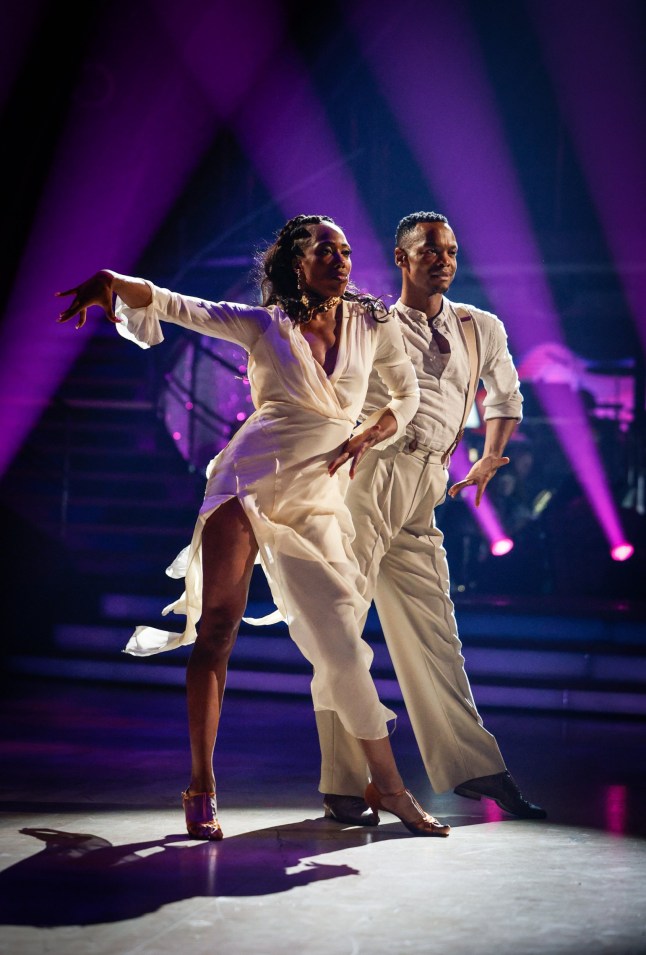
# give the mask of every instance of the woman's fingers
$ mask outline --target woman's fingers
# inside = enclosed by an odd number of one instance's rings
[[[340,467],[348,461],[351,456],[350,452],[344,451],[339,455],[329,464],[328,469],[329,475],[333,476]]]
[[[352,479],[355,475],[357,466],[368,449],[372,446],[372,442],[368,440],[364,440],[352,446],[352,442],[346,442],[347,446],[331,463],[328,467],[330,477],[344,464],[349,460],[352,460],[349,474]]]
[[[56,297],[73,295],[74,297],[70,305],[59,314],[57,322],[66,322],[76,315],[80,316],[75,327],[79,329],[85,325],[87,318],[87,309],[94,304],[102,309],[106,318],[115,325],[121,321],[114,313],[112,294],[109,286],[102,275],[98,274],[80,285],[67,290],[54,293]]]
[[[357,450],[353,457],[352,463],[350,469],[350,478],[354,478],[358,465],[365,454],[367,450],[370,445],[366,444],[362,444]]]

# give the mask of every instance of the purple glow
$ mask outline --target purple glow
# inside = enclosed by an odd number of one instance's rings
[[[371,4],[366,0],[356,7],[356,31],[369,63],[375,64],[375,75],[433,192],[438,197],[496,311],[504,321],[514,348],[524,354],[544,341],[564,344],[557,313],[541,264],[541,259],[480,51],[463,4],[458,0],[449,4],[421,6],[413,0],[404,0],[392,8],[391,19],[371,15]],[[572,400],[567,415],[543,392],[544,407],[555,426],[558,439],[611,545],[623,540],[619,519],[581,402]],[[410,64],[427,62],[429,47],[436,37],[445,63],[450,63],[450,82],[443,83],[441,101],[434,102],[435,122],[424,121],[430,111],[427,88],[420,86],[418,95],[410,80]],[[383,47],[388,49],[388,58],[378,55]]]
[[[179,432],[182,436],[177,446],[182,457],[198,469],[205,467],[212,457],[226,445],[236,428],[235,422],[241,422],[248,417],[247,399],[251,399],[248,378],[233,374],[230,367],[237,367],[240,360],[240,346],[208,337],[198,348],[192,340],[187,343],[166,379],[168,383],[161,401],[166,428],[170,433]]]
[[[311,89],[303,66],[285,51],[281,57],[281,68],[262,80],[252,99],[236,118],[235,128],[248,153],[285,215],[291,216],[305,209],[319,209],[333,217],[346,231],[353,250],[354,280],[374,290],[376,281],[383,281],[384,272],[392,272],[370,224],[370,218],[363,205],[345,159],[339,152],[321,105]],[[277,101],[285,103],[285,108],[277,115],[272,115],[271,102]],[[317,156],[314,171],[310,160],[313,153]],[[303,176],[303,170],[310,170],[309,175]],[[290,142],[290,149],[285,149],[285,142]],[[294,127],[298,128],[298,135],[294,137]]]
[[[498,519],[494,509],[488,498],[484,494],[479,506],[475,506],[475,491],[474,487],[469,487],[461,492],[461,496],[466,502],[471,510],[473,515],[489,542],[490,546],[495,542],[506,538],[505,532]],[[451,458],[449,469],[452,483],[462,480],[471,467],[464,445],[459,444]]]
[[[461,245],[505,323],[515,346],[521,353],[537,343],[536,331],[546,338],[560,337],[559,322],[541,267],[541,259],[481,55],[467,15],[460,0],[451,3],[422,5],[413,0],[404,0],[376,18],[369,0],[365,0],[357,5],[356,23],[358,40],[364,45],[367,60],[375,66],[375,75],[434,195],[440,200]],[[426,88],[410,85],[410,63],[425,63],[435,39],[442,50],[442,61],[450,64],[450,82],[443,83],[441,104],[431,109]],[[421,196],[419,208],[426,207],[427,201]],[[387,58],[380,54],[387,48]]]
[[[536,394],[546,412],[563,448],[573,447],[569,456],[571,466],[611,547],[624,543],[625,538],[615,506],[600,468],[597,449],[585,417],[585,412],[580,394],[565,385],[558,387],[537,381],[534,386]]]
[[[92,331],[93,315],[88,328],[77,334],[71,324],[60,326],[54,321],[62,306],[52,293],[72,285],[100,267],[112,266],[125,271],[134,264],[213,137],[214,121],[211,111],[185,72],[159,53],[160,40],[151,22],[147,24],[145,43],[137,30],[125,30],[109,16],[96,48],[88,54],[88,64],[100,63],[110,82],[99,101],[87,101],[82,87],[71,102],[68,120],[60,142],[7,307],[0,335],[0,350],[4,371],[0,385],[0,404],[9,411],[0,449],[0,474],[5,470]],[[185,22],[193,21],[184,4],[175,37],[178,44],[187,40]]]
[[[282,4],[254,2],[254,31],[247,30],[250,17],[248,5],[229,5],[225,17],[215,12],[210,27],[207,18],[198,32],[211,29],[218,35],[218,55],[224,54],[226,67],[219,61],[215,70],[210,55],[196,55],[194,50],[184,47],[179,51],[217,115],[231,125],[258,173],[287,218],[306,211],[331,215],[346,232],[353,249],[356,282],[378,292],[375,283],[382,283],[384,273],[392,273],[363,205],[345,157],[340,153],[323,109],[311,86],[305,65],[299,61],[294,51],[284,45],[269,68],[259,71],[250,50],[240,57],[240,36],[255,36],[261,49],[266,45],[265,32],[274,37],[277,23],[282,25],[284,14]],[[233,78],[228,75],[229,65],[233,71]]]
[[[607,831],[617,834],[623,834],[626,832],[627,810],[627,790],[625,785],[610,785],[605,788],[604,796],[605,823]]]
[[[257,0],[251,5],[208,5],[194,29],[195,47],[183,43],[176,51],[217,117],[232,127],[260,177],[287,218],[302,212],[321,212],[332,215],[346,231],[353,248],[354,282],[383,294],[384,290],[375,283],[388,270],[381,248],[371,228],[346,160],[339,151],[323,110],[311,87],[306,68],[284,43],[274,61],[265,65],[268,48],[279,43],[283,31],[284,9],[280,3]],[[219,417],[224,421],[244,421],[247,416],[238,403],[252,403],[249,394],[240,395],[237,383],[220,389],[213,378],[205,386],[205,403],[209,403],[214,390],[218,389]],[[182,453],[200,467],[204,454],[198,425],[192,428]],[[204,37],[218,35],[218,70],[214,70],[208,51],[195,55],[204,45]],[[164,19],[169,41],[173,41],[176,12],[170,7]],[[231,436],[224,426],[220,435],[209,434],[218,451]],[[245,56],[240,56],[240,37],[245,36]],[[222,408],[222,395],[227,395],[227,408]],[[252,32],[247,29],[251,18],[255,26]],[[169,409],[166,421],[175,420]],[[244,373],[247,367],[240,365],[239,370]]]
[[[482,801],[485,821],[488,823],[500,822],[506,817],[502,809],[491,799],[486,799]]]
[[[513,541],[509,538],[504,537],[496,540],[491,543],[490,549],[493,556],[503,556],[510,552],[513,549],[514,545]]]
[[[611,549],[611,556],[613,560],[620,562],[627,560],[634,555],[634,546],[627,542],[625,542],[616,546]]]
[[[643,3],[621,3],[621,13],[612,5],[595,3],[583,19],[577,7],[552,0],[529,0],[528,7],[542,44],[568,131],[576,146],[579,159],[608,240],[608,244],[646,351],[646,194],[643,184],[646,165],[646,126],[644,122],[644,98]],[[600,69],[600,64],[607,64],[608,68]]]

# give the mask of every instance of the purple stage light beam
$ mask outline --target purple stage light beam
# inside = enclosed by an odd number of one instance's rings
[[[294,55],[282,50],[280,69],[273,74],[269,83],[261,82],[233,125],[250,158],[288,217],[307,209],[319,209],[333,217],[346,231],[353,250],[354,278],[374,292],[380,293],[384,275],[394,273],[394,267],[384,255],[382,244],[372,229],[369,215],[359,195],[354,178],[329,126],[322,107],[312,89],[303,66]],[[276,100],[284,104],[284,109],[276,116],[271,113],[271,102]]]
[[[534,235],[477,42],[461,2],[421,5],[414,0],[404,0],[395,7],[380,7],[381,17],[371,15],[371,2],[364,0],[357,5],[357,33],[383,92],[433,194],[439,198],[457,236],[488,295],[503,316],[516,350],[523,354],[536,344],[538,329],[542,339],[561,341],[560,323],[541,265],[541,256]],[[428,94],[428,84],[437,84],[437,95]],[[427,207],[422,195],[418,209]]]
[[[249,6],[232,5],[225,22],[214,15],[213,26],[219,33],[218,69],[214,70],[208,56],[196,56],[185,47],[186,63],[217,115],[231,126],[248,157],[286,217],[302,213],[330,214],[346,231],[353,250],[355,273],[352,278],[379,294],[385,275],[393,271],[373,230],[348,166],[348,160],[341,152],[303,64],[286,42],[282,46],[264,72],[245,73],[245,63],[253,62],[253,57],[240,58],[239,36],[248,36]],[[253,33],[264,39],[265,27],[258,28],[257,19],[260,9],[269,23],[281,23],[284,16],[283,4],[256,1],[252,6]],[[235,89],[233,98],[230,77],[234,77]]]
[[[542,382],[535,382],[534,386],[537,396],[548,416],[562,447],[567,447],[574,441],[569,458],[590,505],[602,529],[611,548],[615,548],[626,545],[626,540],[617,511],[604,479],[603,487],[600,486],[600,479],[598,454],[590,429],[587,425],[583,431],[579,431],[579,423],[585,413],[580,395],[575,391],[565,387],[555,390]]]
[[[69,117],[18,272],[0,332],[0,353],[4,370],[0,387],[0,403],[8,412],[0,446],[0,474],[4,472],[87,339],[87,334],[54,323],[61,306],[52,294],[75,283],[98,268],[108,266],[123,270],[131,269],[211,141],[220,121],[176,54],[176,45],[189,44],[194,24],[211,4],[195,0],[182,5],[181,17],[177,16],[172,46],[148,13],[141,24],[131,17],[126,31],[116,16],[109,15],[85,64],[95,80],[79,89],[70,108]],[[204,50],[210,51],[218,36],[202,37]],[[177,10],[171,0],[157,6],[155,11]],[[266,30],[265,56],[271,55],[271,31]],[[260,55],[254,63],[259,71],[265,63]]]
[[[540,341],[563,342],[559,320],[541,264],[541,258],[479,49],[461,0],[447,4],[422,6],[413,0],[404,0],[395,7],[382,7],[380,18],[375,17],[372,4],[366,0],[355,7],[356,34],[380,85],[431,189],[441,200],[450,221],[496,311],[503,317],[514,348],[525,354]],[[566,428],[556,426],[556,434],[611,546],[625,542],[619,519],[581,402],[573,398]],[[563,413],[546,393],[541,397],[549,418]]]
[[[644,52],[644,5],[642,1],[620,0],[619,5],[591,0],[582,8],[555,0],[525,0],[537,31],[569,134],[572,138],[597,211],[645,353],[646,345],[646,75]]]
[[[466,502],[489,543],[490,549],[494,556],[501,556],[509,552],[513,547],[513,542],[508,537],[496,514],[494,507],[486,496],[486,491],[479,505],[475,506],[475,488],[469,487],[461,492],[461,495]],[[464,445],[459,444],[452,455],[449,470],[452,482],[456,482],[463,479],[471,467]]]

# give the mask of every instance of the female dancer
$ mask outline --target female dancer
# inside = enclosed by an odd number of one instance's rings
[[[186,628],[181,635],[138,626],[125,650],[142,656],[194,642],[187,669],[187,696],[192,768],[190,782],[183,795],[188,833],[200,839],[222,839],[216,806],[213,756],[229,659],[246,604],[253,565],[258,552],[276,605],[288,623],[291,636],[313,667],[312,693],[315,709],[334,709],[349,732],[361,741],[372,776],[366,797],[375,812],[380,808],[395,814],[416,836],[448,835],[449,829],[423,811],[402,783],[390,746],[386,722],[395,715],[380,703],[369,669],[373,653],[361,637],[358,622],[367,606],[361,594],[364,582],[349,544],[354,532],[335,472],[349,461],[351,477],[367,449],[389,438],[395,441],[416,410],[419,398],[416,377],[395,323],[386,319],[379,302],[348,285],[352,253],[341,229],[327,216],[298,216],[288,221],[263,256],[262,306],[205,301],[160,288],[144,280],[105,269],[58,296],[75,296],[58,318],[62,323],[78,315],[77,329],[85,324],[88,306],[99,305],[121,333],[146,347],[163,341],[160,320],[242,345],[249,354],[248,373],[255,411],[208,467],[205,495],[191,543],[172,566],[172,576],[185,576],[185,593],[165,610],[186,614]],[[349,438],[360,411],[373,364],[389,388],[391,402],[364,424],[362,432]]]

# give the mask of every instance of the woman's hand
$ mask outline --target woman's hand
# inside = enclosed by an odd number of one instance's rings
[[[339,468],[349,460],[352,461],[349,474],[350,478],[354,478],[357,466],[367,451],[386,437],[384,429],[377,424],[345,442],[339,455],[327,466],[330,476],[334,475]]]
[[[113,274],[108,270],[101,270],[77,286],[65,291],[54,293],[58,297],[73,295],[74,297],[71,303],[58,317],[57,322],[66,322],[78,314],[78,320],[75,327],[79,329],[84,325],[87,319],[87,309],[94,304],[102,308],[107,319],[113,323],[118,323],[122,321],[115,316],[113,304]]]

